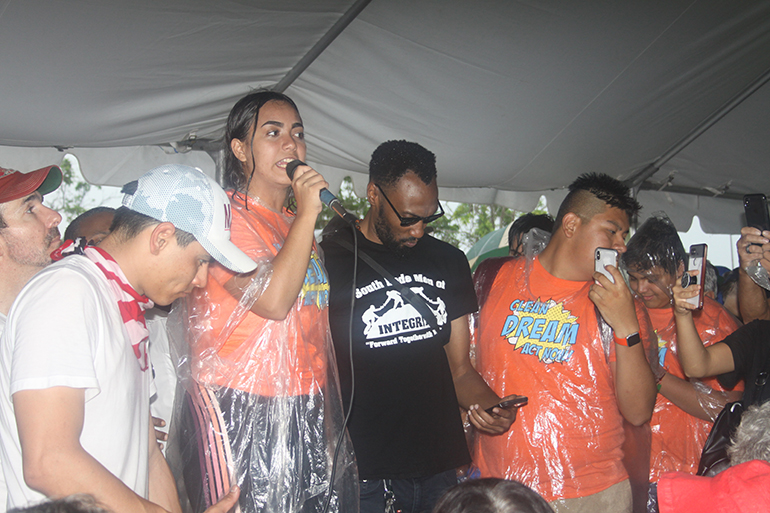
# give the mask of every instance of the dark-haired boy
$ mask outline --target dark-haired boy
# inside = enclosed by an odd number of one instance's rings
[[[651,422],[651,438],[650,483],[657,482],[661,475],[670,471],[682,471],[694,474],[698,469],[701,453],[715,417],[728,401],[740,398],[740,391],[729,396],[713,377],[697,385],[687,380],[678,358],[678,342],[673,306],[673,287],[684,274],[687,255],[674,225],[665,215],[658,214],[645,221],[630,240],[623,260],[628,272],[630,287],[646,307],[658,340],[659,363],[664,374],[658,381],[658,394]],[[708,345],[724,338],[739,327],[731,315],[713,299],[704,296],[703,308],[695,313],[693,317],[702,341]]]
[[[181,511],[173,478],[156,444],[151,442],[153,429],[149,419],[150,378],[144,310],[155,302],[166,305],[206,283],[208,263],[214,258],[240,273],[252,270],[256,265],[229,241],[229,202],[223,190],[212,180],[193,168],[170,165],[157,168],[125,187],[124,207],[118,210],[112,231],[98,247],[69,245],[59,249],[55,259],[67,252],[75,253],[42,270],[24,287],[11,309],[0,345],[0,456],[8,490],[8,507],[20,507],[48,497],[61,497],[77,493],[90,493],[105,507],[116,513],[142,511]],[[238,493],[233,492],[211,509],[226,511],[233,505]]]
[[[529,404],[520,409],[516,428],[502,436],[479,436],[476,446],[477,462],[484,476],[507,478],[523,482],[543,495],[557,511],[631,511],[631,490],[623,464],[624,418],[633,425],[642,425],[650,419],[655,399],[655,380],[644,350],[654,351],[654,340],[637,318],[637,306],[616,267],[606,266],[615,282],[594,271],[594,252],[598,246],[624,253],[630,218],[640,209],[624,185],[607,175],[587,174],[578,178],[560,207],[550,242],[537,257],[512,259],[502,265],[480,310],[477,340],[477,367],[495,392],[502,395],[515,392],[529,397]]]

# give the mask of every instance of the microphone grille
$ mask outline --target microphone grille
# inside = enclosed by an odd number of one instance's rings
[[[297,167],[301,165],[306,165],[305,163],[299,160],[293,160],[287,164],[286,167],[286,172],[289,178],[292,180],[295,173]]]

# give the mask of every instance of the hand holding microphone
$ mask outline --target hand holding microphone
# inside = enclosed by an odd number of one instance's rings
[[[320,200],[348,223],[355,223],[358,219],[352,214],[346,211],[339,199],[335,196],[327,189],[325,188],[320,190]],[[286,165],[286,171],[289,178],[293,181],[295,172],[298,166],[307,164],[299,160],[293,160]]]

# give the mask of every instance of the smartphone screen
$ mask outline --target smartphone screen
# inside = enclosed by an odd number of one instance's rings
[[[613,249],[599,247],[595,251],[595,272],[599,272],[603,274],[614,284],[614,278],[605,267],[607,265],[611,265],[617,267],[618,252]]]

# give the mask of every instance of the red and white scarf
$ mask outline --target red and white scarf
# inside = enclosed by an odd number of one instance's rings
[[[56,261],[73,254],[80,254],[90,259],[103,273],[107,279],[113,296],[117,303],[132,348],[142,371],[146,371],[150,365],[147,353],[149,332],[146,326],[144,311],[155,306],[149,298],[136,292],[129,283],[117,262],[105,251],[95,246],[87,246],[84,238],[79,238],[75,241],[67,240],[56,250],[51,255],[52,259]]]

